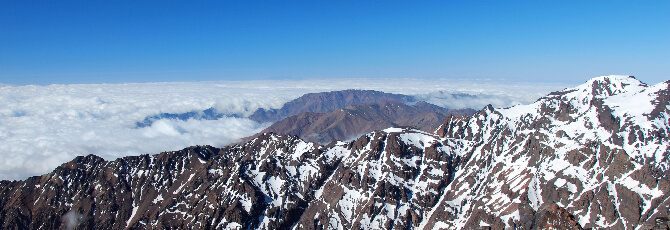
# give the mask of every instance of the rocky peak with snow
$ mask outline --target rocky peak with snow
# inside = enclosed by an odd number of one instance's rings
[[[467,156],[457,170],[456,178],[447,190],[454,193],[448,200],[469,203],[465,207],[446,202],[443,206],[458,210],[459,218],[441,220],[448,226],[472,226],[470,220],[475,216],[481,215],[491,218],[492,225],[502,226],[532,226],[526,217],[535,215],[543,204],[556,204],[573,215],[575,220],[583,227],[635,228],[652,222],[657,218],[667,218],[669,205],[667,193],[670,186],[667,176],[669,148],[668,135],[669,124],[667,95],[670,88],[667,82],[649,86],[630,76],[606,76],[592,79],[580,86],[550,94],[529,105],[521,105],[503,109],[487,108],[469,117],[451,117],[435,132],[443,137],[463,139],[479,143],[472,154]]]
[[[669,82],[648,86],[628,76],[607,76],[593,79],[579,86],[550,94],[531,104],[499,109],[489,106],[470,116],[450,116],[432,133],[406,128],[390,128],[369,133],[349,142],[336,141],[324,146],[304,141],[294,136],[265,133],[245,143],[220,148],[197,146],[174,152],[121,158],[110,162],[95,156],[79,157],[59,167],[51,173],[21,181],[0,181],[0,220],[2,228],[61,228],[65,227],[119,229],[134,228],[297,229],[498,229],[578,229],[587,228],[648,229],[668,226],[670,183],[668,178],[670,86]]]
[[[612,75],[608,76],[604,76],[593,78],[588,81],[584,84],[570,90],[579,91],[589,94],[594,97],[605,97],[637,90],[641,87],[647,87],[647,85],[641,82],[632,76],[618,75]]]

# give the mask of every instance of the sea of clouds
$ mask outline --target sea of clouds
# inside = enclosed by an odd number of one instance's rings
[[[568,85],[560,84],[511,82],[498,80],[466,80],[444,79],[433,80],[411,79],[339,79],[335,80],[278,80],[150,83],[115,84],[82,84],[74,85],[22,86],[0,85],[0,180],[16,180],[47,173],[77,156],[94,154],[110,160],[125,156],[157,153],[176,150],[195,145],[209,145],[221,147],[258,132],[270,125],[257,123],[246,118],[259,108],[272,109],[280,108],[284,103],[309,93],[349,89],[368,89],[410,95],[437,105],[449,108],[469,108],[480,109],[489,103],[497,108],[530,103],[552,91],[561,90]],[[137,123],[149,117],[164,113],[175,114],[205,110],[212,107],[219,113],[232,115],[215,120],[195,119],[160,119],[145,127],[138,127]]]

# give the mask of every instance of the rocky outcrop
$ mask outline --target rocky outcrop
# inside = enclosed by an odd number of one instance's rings
[[[576,220],[575,220],[573,215],[563,208],[556,204],[548,205],[546,204],[541,207],[535,215],[535,219],[533,220],[533,224],[532,229],[554,229],[577,230],[581,230],[582,228]]]

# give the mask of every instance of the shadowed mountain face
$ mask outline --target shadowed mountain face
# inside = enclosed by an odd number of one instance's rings
[[[398,94],[393,94],[370,90],[346,90],[342,91],[337,91],[321,93],[312,93],[304,95],[283,105],[282,109],[274,110],[259,109],[248,118],[261,123],[278,121],[284,118],[307,112],[320,113],[326,113],[352,105],[384,102],[392,100],[403,102],[411,102],[415,100],[410,96]]]
[[[441,124],[448,115],[468,115],[474,113],[473,109],[451,110],[447,109],[424,102],[419,102],[414,105],[408,105],[402,102],[393,100],[379,103],[369,104],[354,105],[327,113],[313,113],[309,112],[289,117],[275,123],[260,133],[271,132],[282,134],[298,136],[305,140],[320,143],[327,143],[337,140],[347,140],[355,138],[365,133],[383,129],[390,127],[399,127],[403,126],[412,127],[425,131],[430,131]]]
[[[487,107],[470,116],[450,116],[432,133],[406,128],[390,128],[369,133],[349,142],[337,141],[324,146],[302,140],[294,136],[265,133],[245,143],[221,148],[198,146],[174,152],[123,158],[108,162],[93,155],[77,158],[44,175],[21,181],[0,181],[0,225],[4,229],[59,229],[69,227],[76,229],[182,229],[186,228],[215,229],[575,229],[587,228],[608,229],[638,229],[667,228],[670,203],[670,159],[670,81],[649,86],[627,76],[608,76],[593,79],[577,87],[550,94],[531,104],[502,109]]]

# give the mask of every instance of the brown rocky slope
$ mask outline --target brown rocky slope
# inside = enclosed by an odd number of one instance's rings
[[[275,123],[260,133],[272,132],[281,134],[297,136],[305,140],[320,143],[329,143],[336,140],[349,140],[366,133],[391,127],[413,127],[425,131],[430,131],[441,124],[448,115],[470,115],[476,111],[469,109],[449,110],[422,101],[412,105],[408,105],[402,102],[393,100],[385,102],[370,104],[353,105],[327,113],[313,113],[309,112],[289,117]]]

